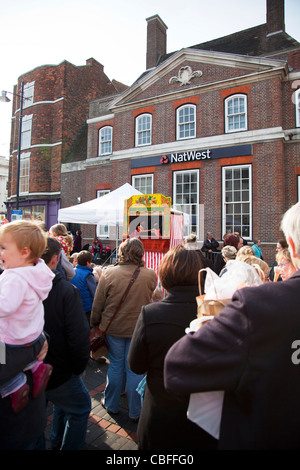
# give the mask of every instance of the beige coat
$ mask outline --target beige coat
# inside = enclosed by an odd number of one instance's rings
[[[110,319],[118,306],[121,299],[137,266],[133,264],[121,264],[104,269],[97,287],[91,313],[91,326],[99,326],[100,330],[104,331],[108,324]],[[151,302],[152,295],[157,283],[157,277],[155,271],[141,266],[140,272],[129,292],[129,293],[110,326],[107,333],[113,336],[122,337],[132,337],[137,319],[141,311],[141,307]]]

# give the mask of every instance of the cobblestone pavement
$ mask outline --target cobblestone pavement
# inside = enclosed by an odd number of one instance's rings
[[[86,437],[86,446],[85,450],[137,450],[137,438],[136,434],[137,424],[132,422],[129,418],[126,395],[121,397],[121,404],[119,413],[116,415],[110,415],[102,406],[100,401],[103,396],[105,386],[106,374],[108,363],[102,364],[90,359],[82,378],[90,394],[92,402],[92,408],[89,420]],[[48,420],[45,433],[47,450],[51,448],[50,439],[52,415],[52,406],[50,402],[47,409],[48,415]]]

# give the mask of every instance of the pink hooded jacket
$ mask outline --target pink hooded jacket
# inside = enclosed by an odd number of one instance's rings
[[[47,297],[52,287],[52,281],[54,274],[47,266],[41,258],[36,265],[32,266],[21,267],[5,270],[0,276],[0,341],[13,345],[22,345],[34,341],[40,335],[43,330],[44,322],[44,311],[43,302]]]

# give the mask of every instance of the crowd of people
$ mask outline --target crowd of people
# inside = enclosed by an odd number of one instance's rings
[[[297,354],[293,354],[300,325],[298,306],[300,275],[300,202],[284,213],[281,226],[285,239],[278,241],[274,263],[271,267],[262,258],[259,240],[249,246],[237,233],[225,234],[221,248],[210,231],[200,250],[196,245],[197,238],[192,234],[181,244],[169,250],[164,256],[157,272],[144,266],[144,248],[141,240],[135,237],[126,239],[119,247],[117,264],[102,269],[93,264],[97,250],[96,239],[92,253],[82,248],[81,233],[77,232],[77,248],[63,223],[54,225],[48,230],[35,222],[19,220],[0,226],[0,341],[5,351],[5,361],[0,361],[0,449],[45,449],[46,404],[49,400],[53,405],[53,420],[50,440],[54,450],[84,450],[88,419],[92,401],[81,377],[90,359],[90,337],[106,335],[108,365],[105,390],[101,405],[112,415],[119,413],[121,395],[126,391],[129,418],[137,424],[138,450],[184,450],[295,449],[300,447],[298,400],[300,389]],[[218,283],[226,283],[234,271],[238,272],[242,265],[256,282],[245,281],[237,273],[238,282],[221,313],[206,319],[200,318],[197,302],[199,291],[209,293],[205,276],[199,278],[200,271],[211,272]],[[191,406],[192,398],[211,400],[210,392],[221,392],[218,435],[193,418]],[[209,402],[214,421],[217,415],[214,402]],[[196,318],[201,321],[192,329]]]

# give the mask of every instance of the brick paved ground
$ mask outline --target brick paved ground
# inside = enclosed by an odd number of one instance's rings
[[[126,396],[121,397],[121,403],[120,412],[116,415],[109,415],[100,403],[105,388],[106,372],[108,367],[108,363],[100,364],[90,359],[82,378],[85,384],[90,393],[92,404],[92,408],[89,420],[86,438],[86,450],[137,450],[137,441],[136,434],[137,424],[130,421],[128,414],[128,410]],[[52,405],[48,404],[48,421],[45,434],[47,450],[51,447],[49,438],[51,429],[52,411]]]

